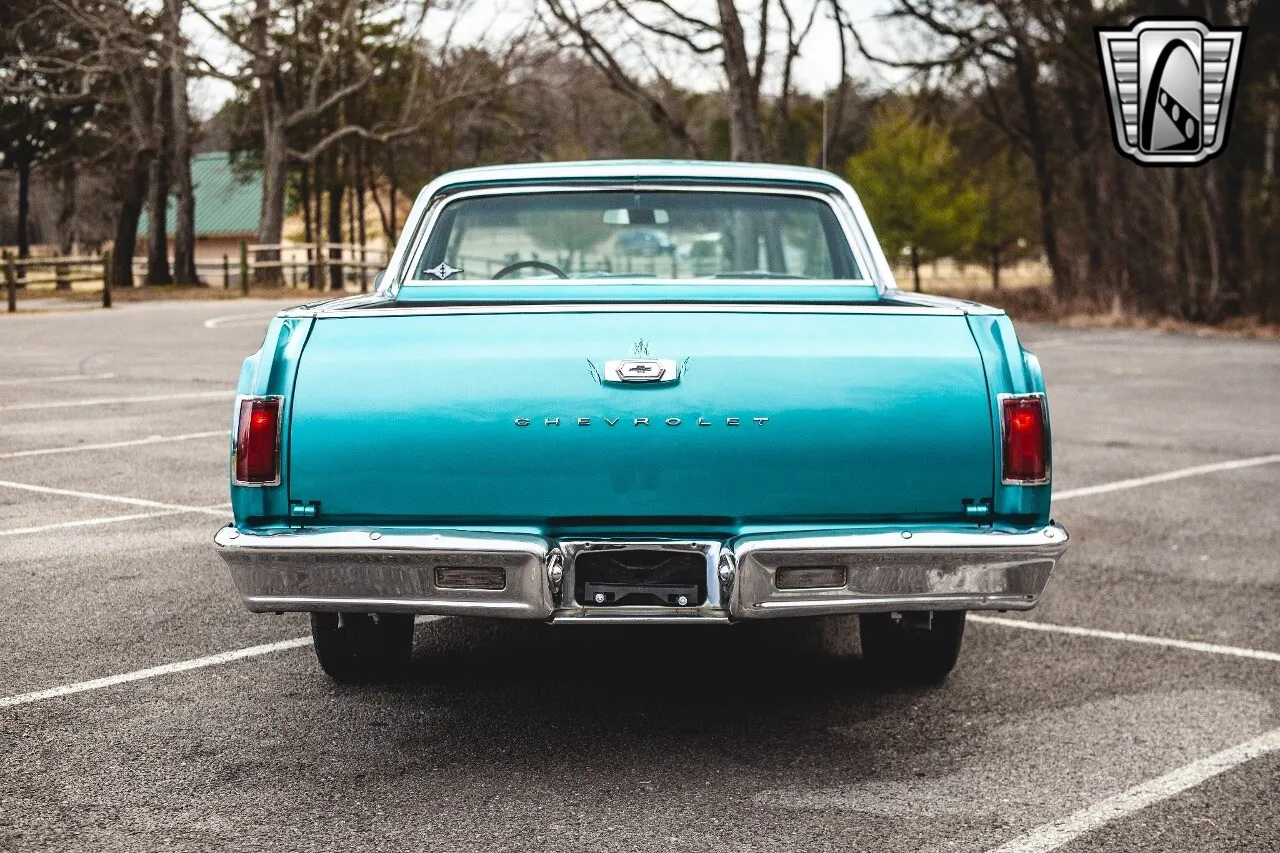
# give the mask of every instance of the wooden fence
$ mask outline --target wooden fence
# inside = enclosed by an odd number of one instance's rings
[[[375,273],[385,267],[387,259],[384,249],[354,244],[317,242],[309,244],[252,244],[242,243],[239,267],[241,285],[250,278],[257,282],[275,281],[286,286],[330,289],[333,282],[358,285],[361,292],[367,292]]]
[[[3,255],[4,276],[8,313],[16,311],[17,289],[36,285],[44,285],[53,282],[55,292],[71,292],[74,283],[93,281],[106,283],[110,277],[111,255],[109,251],[100,256],[65,256],[15,259],[7,250]],[[103,307],[111,307],[111,288],[104,285],[102,291]]]
[[[250,244],[241,240],[237,259],[224,254],[221,261],[198,261],[196,267],[198,280],[208,286],[237,287],[244,296],[249,295],[251,283],[330,290],[335,281],[344,289],[359,287],[360,292],[367,292],[376,272],[386,266],[386,252],[380,248],[342,243],[284,244]],[[96,282],[101,283],[103,307],[111,307],[112,299],[110,250],[98,256],[62,256],[18,259],[6,250],[2,258],[8,312],[16,312],[18,291],[52,290],[53,295],[72,291],[75,283]],[[138,256],[133,263],[133,282],[115,284],[128,287],[145,280],[146,258]]]

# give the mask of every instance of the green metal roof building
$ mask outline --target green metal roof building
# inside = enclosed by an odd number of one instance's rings
[[[238,241],[244,239],[253,242],[257,237],[263,190],[262,174],[259,170],[233,165],[227,151],[194,155],[191,164],[195,201],[196,256],[205,256],[238,253]],[[167,233],[170,238],[174,236],[176,215],[176,199],[171,198],[167,211]],[[139,237],[145,240],[148,233],[148,217],[144,210],[138,228]]]

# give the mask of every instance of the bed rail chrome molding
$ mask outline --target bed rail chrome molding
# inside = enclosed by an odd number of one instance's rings
[[[224,527],[214,541],[250,611],[406,612],[445,615],[472,615],[567,622],[724,622],[743,619],[914,610],[1026,610],[1036,605],[1068,543],[1067,530],[1053,522],[1031,531],[913,529],[889,532],[859,530],[738,536],[725,541],[579,539],[557,540],[532,534],[501,534],[458,531],[313,529],[254,532]],[[705,557],[707,601],[683,611],[659,606],[593,606],[572,600],[575,556],[601,549],[637,548],[694,552]],[[506,581],[502,589],[440,589],[435,584],[437,567],[502,569]],[[811,589],[778,588],[777,571],[788,568],[843,569],[844,584]]]

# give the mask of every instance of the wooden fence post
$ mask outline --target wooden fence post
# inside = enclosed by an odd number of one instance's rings
[[[326,285],[326,289],[331,289],[335,279],[339,284],[339,289],[345,289],[345,268],[343,262],[343,254],[344,250],[340,245],[336,250],[331,244],[329,252],[330,262],[328,280]]]
[[[322,290],[326,288],[326,268],[323,264],[322,257],[322,247],[318,235],[314,247],[314,277],[310,284],[311,287]]]
[[[230,289],[230,274],[229,259],[228,255],[224,254],[222,260],[224,284],[224,289]]]
[[[242,239],[240,242],[240,282],[241,292],[243,296],[249,296],[249,267],[247,241]]]
[[[112,250],[105,250],[102,257],[103,273],[103,283],[102,306],[109,309],[112,305],[112,260],[113,254]]]
[[[60,263],[54,265],[55,283],[55,290],[60,291],[70,291],[72,287],[69,268],[66,264]]]
[[[16,277],[13,258],[7,250],[3,252],[4,268],[4,273],[7,296],[7,308],[8,312],[12,313],[16,311]]]

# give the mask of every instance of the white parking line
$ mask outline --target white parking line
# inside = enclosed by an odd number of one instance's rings
[[[1202,465],[1179,469],[1158,474],[1067,490],[1052,494],[1052,500],[1059,501],[1157,484],[1224,471],[1235,470],[1271,464],[1280,463],[1280,454],[1269,455]]]
[[[992,850],[991,853],[1047,853],[1113,821],[1135,813],[1196,786],[1213,777],[1272,752],[1280,751],[1280,729],[1186,765],[1101,801],[1054,822],[1044,824]],[[300,637],[44,690],[0,698],[1,709],[245,659],[309,645],[310,637]],[[973,615],[973,621],[1018,629],[1066,634],[1274,662],[1280,662],[1280,654],[1237,647],[1070,626],[1055,625],[991,616]],[[1060,492],[1055,498],[1063,500],[1173,481],[1189,477],[1280,462],[1279,454],[1199,466]],[[36,492],[89,498],[169,510],[225,515],[225,510],[168,504],[153,501],[0,481],[0,486]]]
[[[1027,620],[975,614],[970,614],[969,619],[975,622],[1025,630],[1111,640],[1219,655],[1245,658],[1280,663],[1280,653],[1239,647],[1130,633],[1037,622]]]
[[[306,636],[234,650],[198,658],[138,670],[126,673],[0,698],[0,709],[22,705],[147,679],[230,663],[248,658],[262,656],[311,645],[312,637]],[[449,618],[442,616],[420,616],[415,617],[415,625]]]
[[[115,373],[101,373],[99,374],[81,374],[40,377],[34,377],[14,379],[6,379],[0,380],[0,386],[9,386],[31,384],[42,384],[56,382],[114,379]]]
[[[207,329],[257,325],[265,325],[273,318],[274,314],[254,313],[250,314],[234,314],[215,317],[204,321],[203,326]]]
[[[48,401],[0,406],[0,412],[111,405],[157,402],[190,399],[230,398],[236,396],[234,391],[210,391],[208,392],[193,392],[172,394],[62,401]]]
[[[0,537],[37,533],[58,529],[100,525],[127,521],[157,518],[190,513],[191,510],[179,508],[168,510],[153,512],[75,520],[22,528],[0,529]],[[207,509],[221,509],[225,517],[225,510],[230,507],[230,502],[207,507]]]
[[[86,444],[0,453],[0,459],[8,459],[86,451],[101,450],[182,441],[211,437],[229,436],[229,430],[208,431],[167,436],[153,435],[146,438],[94,444]]]
[[[64,685],[44,690],[0,698],[0,708],[6,708],[113,686],[232,662],[310,645],[311,637],[300,637],[277,642],[249,647],[198,658],[143,669],[117,675]]]
[[[0,480],[0,487],[9,488],[37,493],[83,498],[151,508],[210,514],[226,519],[226,511],[205,507],[175,504],[128,497],[64,489]]]
[[[989,853],[1047,853],[1063,846],[1085,834],[1184,792],[1218,775],[1258,758],[1280,750],[1280,729],[1275,729],[1248,741],[1188,764],[1091,805],[1060,820],[1044,824],[994,849]]]

